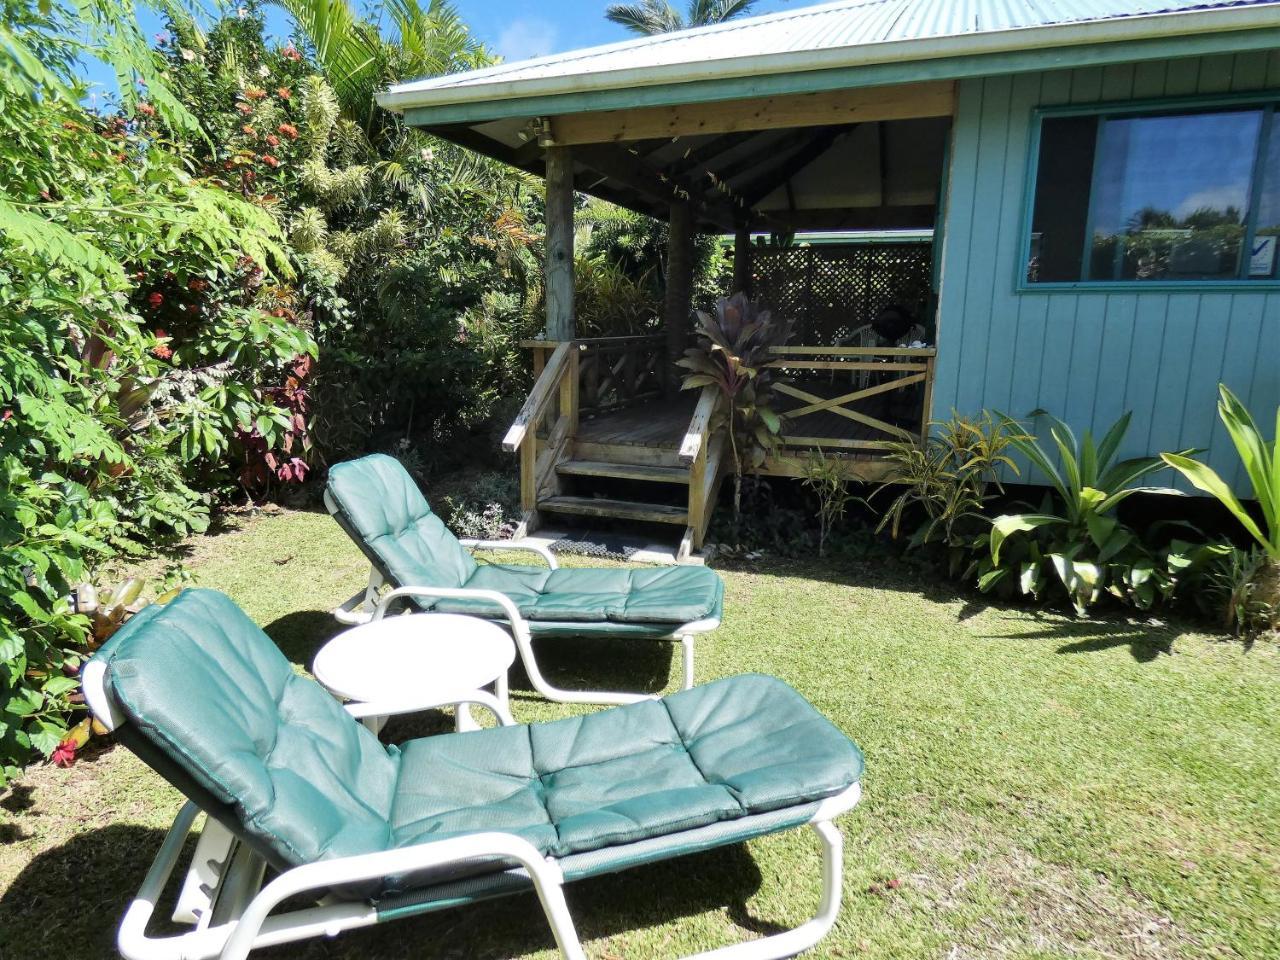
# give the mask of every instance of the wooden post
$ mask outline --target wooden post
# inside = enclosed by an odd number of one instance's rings
[[[571,346],[566,370],[562,377],[560,384],[559,403],[561,416],[566,418],[569,438],[576,437],[579,420],[579,405],[580,351],[576,344]]]
[[[546,150],[546,233],[545,258],[546,339],[554,341],[572,340],[575,335],[574,309],[573,168],[570,148],[561,146],[548,146]]]
[[[665,298],[663,318],[669,364],[673,363],[682,356],[686,344],[690,323],[692,286],[694,226],[691,208],[687,201],[677,200],[670,204]],[[670,378],[671,386],[675,385],[674,378]]]
[[[735,231],[733,273],[731,294],[741,292],[750,297],[751,293],[752,267],[751,248],[751,231],[747,225],[739,225]]]

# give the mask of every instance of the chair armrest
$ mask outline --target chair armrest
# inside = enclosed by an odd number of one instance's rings
[[[516,724],[510,713],[495,696],[483,690],[468,691],[460,696],[440,701],[416,701],[411,703],[389,704],[376,701],[347,703],[343,705],[347,712],[354,718],[381,717],[421,711],[450,705],[468,703],[486,708],[494,715],[501,726],[512,726]]]
[[[516,542],[468,539],[461,539],[459,544],[470,550],[520,551],[536,553],[545,560],[550,570],[558,570],[558,563],[554,556],[546,546]]]
[[[527,638],[529,634],[528,624],[519,612],[516,606],[506,595],[494,590],[458,588],[406,586],[397,588],[382,596],[372,614],[371,623],[383,619],[389,606],[396,600],[405,597],[419,597],[443,599],[467,599],[484,600],[500,608],[517,638]]]
[[[380,879],[433,867],[490,858],[517,863],[528,872],[535,888],[546,906],[549,897],[558,906],[564,902],[559,890],[564,878],[560,868],[546,858],[524,838],[509,833],[487,832],[423,843],[402,848],[311,863],[285,871],[259,892],[249,904],[221,951],[220,960],[246,960],[263,925],[274,908],[287,899],[306,892]],[[565,956],[582,957],[580,945],[576,952],[571,949]]]

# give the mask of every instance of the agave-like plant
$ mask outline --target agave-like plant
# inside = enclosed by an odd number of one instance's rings
[[[1197,488],[1215,497],[1231,512],[1266,555],[1266,562],[1259,564],[1253,578],[1254,598],[1269,608],[1272,626],[1280,625],[1280,441],[1280,410],[1277,411],[1277,436],[1270,441],[1265,440],[1252,415],[1228,387],[1220,383],[1218,411],[1244,466],[1262,515],[1262,523],[1258,522],[1232,491],[1229,485],[1211,467],[1188,456],[1188,452],[1162,454],[1163,461],[1180,472]]]
[[[1061,581],[1078,613],[1082,613],[1106,591],[1147,606],[1163,591],[1153,580],[1157,571],[1136,533],[1112,515],[1119,504],[1137,492],[1176,492],[1166,488],[1135,486],[1139,480],[1165,467],[1160,457],[1148,456],[1113,462],[1130,424],[1131,412],[1124,413],[1097,444],[1090,430],[1079,441],[1066,423],[1039,410],[1031,416],[1046,419],[1061,467],[1036,437],[1026,434],[1012,417],[1000,415],[1012,435],[1010,443],[1047,477],[1060,502],[1060,512],[1050,512],[1049,504],[1040,512],[1005,514],[994,519],[989,537],[990,560],[978,583],[984,591],[1015,574],[1024,593],[1038,594],[1047,575]],[[1015,567],[1000,560],[1008,540],[1036,531],[1045,531],[1048,544],[1031,543]]]
[[[682,388],[688,390],[715,386],[723,398],[711,427],[726,429],[735,466],[734,505],[735,521],[741,511],[741,478],[746,469],[759,466],[777,446],[782,420],[775,408],[772,386],[773,374],[768,365],[772,349],[785,344],[792,334],[793,321],[773,318],[772,313],[749,300],[742,292],[717,301],[713,313],[698,310],[697,344],[687,349],[677,365],[691,372],[683,379]]]

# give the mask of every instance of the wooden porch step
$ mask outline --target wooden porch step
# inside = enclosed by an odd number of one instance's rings
[[[654,522],[687,525],[688,519],[687,509],[673,506],[610,499],[570,496],[554,496],[538,501],[538,510],[547,512],[585,516],[606,517],[645,522]]]
[[[556,468],[559,475],[590,477],[603,477],[620,479],[680,484],[689,484],[691,474],[687,468],[671,466],[619,463],[594,460],[575,460],[561,462]]]

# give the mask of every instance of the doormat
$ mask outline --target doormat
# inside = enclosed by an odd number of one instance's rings
[[[589,531],[577,531],[553,542],[549,545],[552,552],[592,557],[622,560],[630,560],[639,552],[648,548],[651,543],[635,538],[616,534],[600,533]]]

